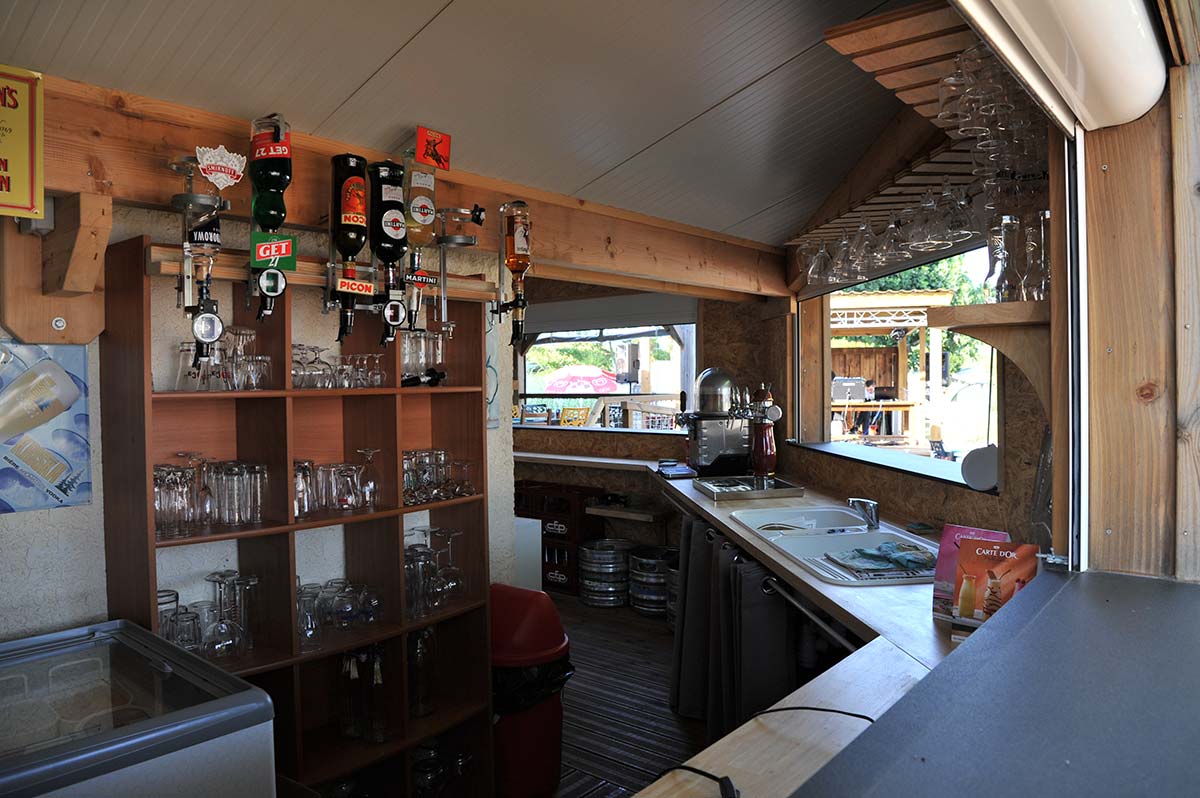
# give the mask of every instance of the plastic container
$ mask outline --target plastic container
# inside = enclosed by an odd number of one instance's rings
[[[553,602],[545,592],[495,584],[491,588],[491,633],[494,709],[498,719],[494,725],[495,785],[497,798],[550,798],[557,790],[561,772],[562,716],[561,690],[574,671],[569,659],[569,642]]]

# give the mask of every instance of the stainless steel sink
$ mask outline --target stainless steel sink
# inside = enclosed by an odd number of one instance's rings
[[[890,571],[885,575],[868,575],[850,571],[829,560],[825,555],[857,548],[874,548],[886,542],[909,543],[918,545],[936,554],[938,546],[919,537],[900,530],[869,530],[856,512],[837,506],[820,506],[736,511],[731,516],[789,559],[825,582],[842,585],[857,586],[932,583],[934,571],[898,574]]]
[[[844,507],[833,505],[784,508],[742,510],[731,513],[732,517],[748,529],[769,540],[781,536],[808,535],[819,535],[852,530],[866,531],[866,525],[859,513]]]

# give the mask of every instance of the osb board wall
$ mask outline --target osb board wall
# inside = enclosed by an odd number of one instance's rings
[[[1047,419],[1033,387],[1020,371],[1001,359],[1004,391],[1003,407],[1004,477],[1002,488],[998,495],[978,492],[962,487],[787,445],[780,451],[780,471],[800,478],[802,482],[838,497],[865,496],[879,501],[882,515],[891,520],[924,522],[936,528],[951,523],[1007,531],[1018,541],[1029,542],[1028,521],[1042,441]]]
[[[634,432],[606,432],[571,429],[513,428],[513,450],[517,451],[602,457],[623,459],[654,460],[665,458],[684,458],[686,454],[686,439],[681,435]]]
[[[527,463],[515,463],[515,476],[517,480],[532,480],[602,488],[608,492],[637,498],[663,515],[663,520],[653,523],[611,518],[603,519],[605,535],[634,541],[648,545],[664,545],[677,546],[679,541],[679,515],[672,506],[661,497],[660,491],[649,473],[589,468],[555,466]]]
[[[790,433],[787,428],[787,411],[790,406],[787,354],[788,350],[790,299],[771,299],[744,303],[733,303],[714,300],[701,300],[699,308],[699,338],[697,364],[697,374],[709,367],[720,368],[730,373],[738,385],[756,387],[761,382],[770,383],[776,404],[785,409],[785,420],[775,425],[777,444],[781,446]]]

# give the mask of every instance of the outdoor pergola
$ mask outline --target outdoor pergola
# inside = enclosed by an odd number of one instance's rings
[[[851,292],[838,292],[830,295],[830,336],[888,336],[901,329],[904,333],[896,337],[897,359],[897,388],[901,397],[908,388],[908,349],[907,334],[915,327],[919,332],[919,383],[908,393],[917,407],[923,403],[927,383],[930,404],[937,406],[941,397],[941,380],[929,380],[926,363],[940,364],[942,355],[942,329],[927,327],[927,308],[949,306],[953,298],[953,291],[946,289],[894,290]]]

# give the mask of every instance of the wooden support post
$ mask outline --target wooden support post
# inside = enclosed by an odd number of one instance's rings
[[[1176,468],[1175,574],[1180,580],[1200,581],[1200,197],[1195,188],[1200,180],[1200,64],[1170,69],[1171,125],[1172,130],[1175,285],[1176,316],[1175,321],[1177,400]]]
[[[1082,531],[1089,536],[1089,568],[1169,577],[1175,573],[1176,535],[1176,428],[1175,285],[1171,155],[1173,126],[1167,97],[1133,123],[1087,132],[1085,164],[1089,341],[1089,436],[1090,528]]]
[[[800,357],[801,427],[798,439],[802,442],[821,442],[829,440],[831,415],[830,405],[831,361],[829,327],[829,294],[800,303],[801,346]]]
[[[25,343],[54,344],[87,344],[103,332],[105,321],[105,306],[103,292],[104,277],[101,271],[96,292],[77,296],[45,295],[42,291],[42,239],[36,235],[19,233],[15,219],[0,217],[0,326]]]
[[[896,385],[897,399],[908,402],[908,356],[907,333],[897,340],[897,364]],[[907,435],[910,414],[904,413],[905,424],[903,429],[894,432]]]
[[[90,193],[77,193],[55,199],[55,228],[44,239],[42,245],[42,292],[47,295],[76,296],[92,293],[96,289],[104,264],[104,257],[112,227],[112,197],[105,195]]]

